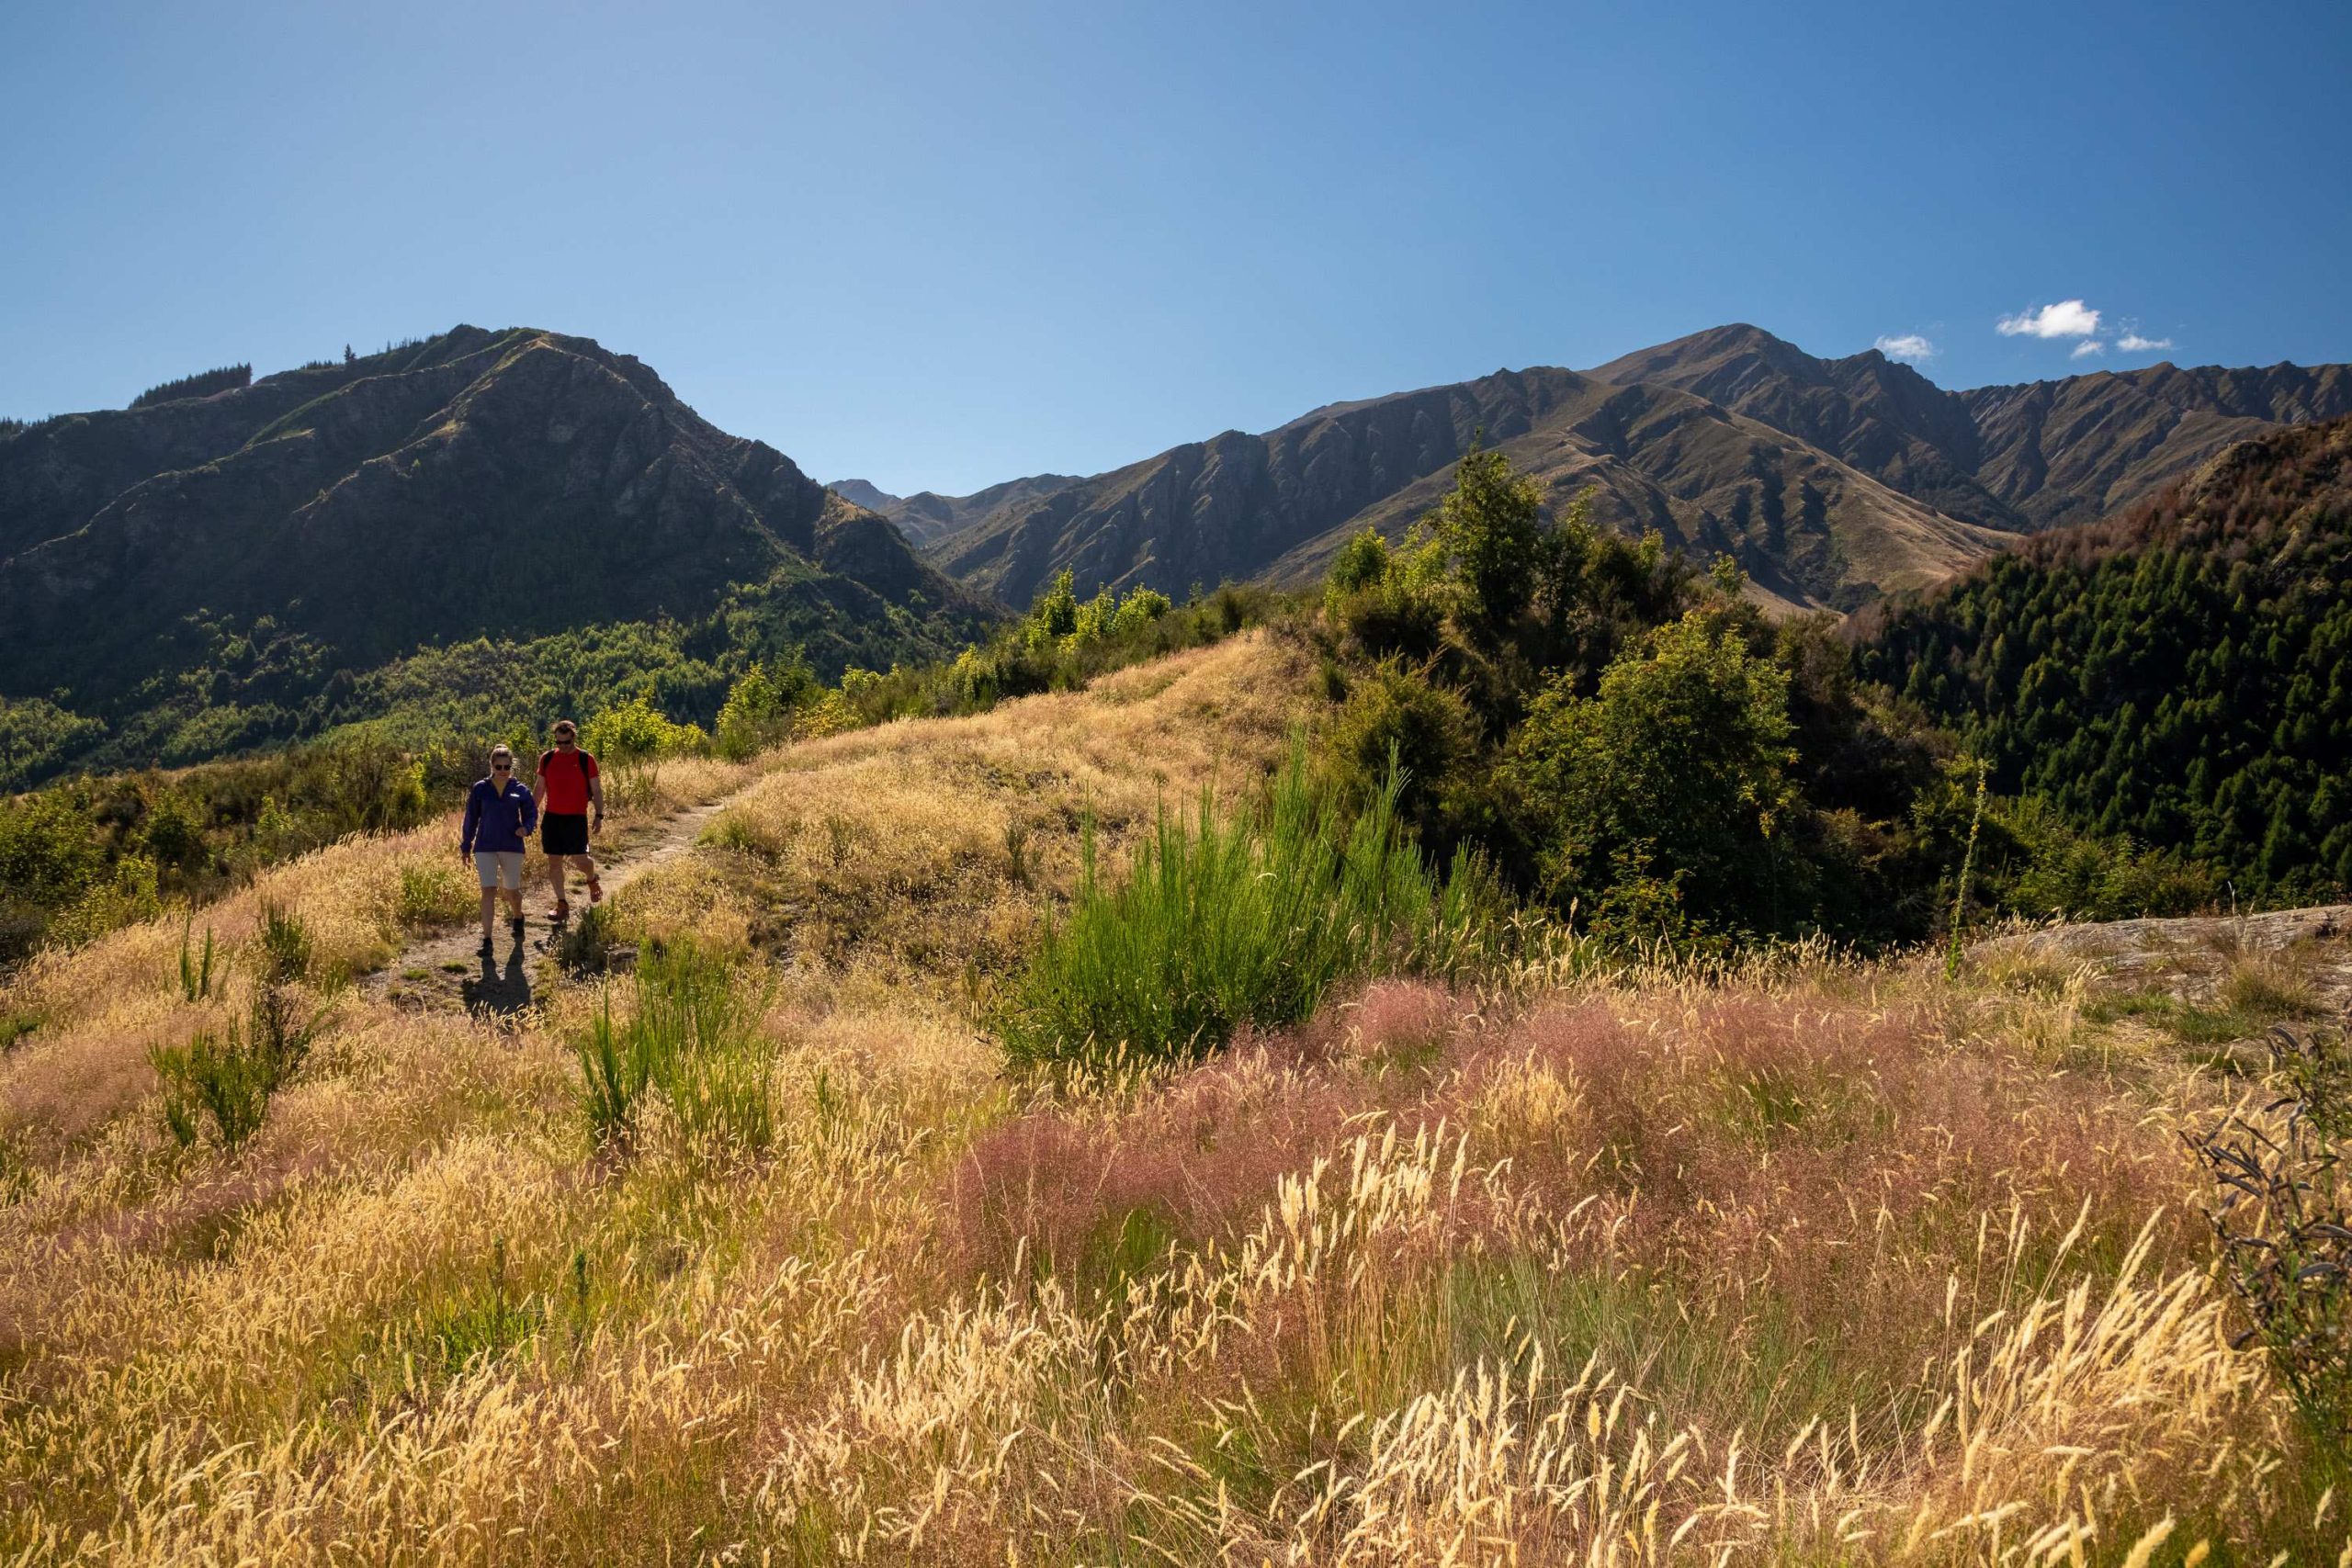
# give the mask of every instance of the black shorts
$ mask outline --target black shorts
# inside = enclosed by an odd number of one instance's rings
[[[588,816],[584,813],[549,813],[542,814],[540,825],[540,846],[544,853],[551,857],[587,853],[589,847]]]

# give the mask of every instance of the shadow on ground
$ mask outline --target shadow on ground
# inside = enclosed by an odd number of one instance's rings
[[[534,994],[526,964],[526,949],[520,942],[514,943],[502,970],[493,953],[481,955],[479,975],[466,976],[459,987],[464,1005],[469,1012],[500,1016],[514,1015],[531,1007]]]

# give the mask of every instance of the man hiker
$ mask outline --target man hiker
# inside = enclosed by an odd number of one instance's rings
[[[478,873],[481,888],[481,954],[493,953],[493,918],[501,893],[507,903],[516,946],[523,941],[522,873],[526,838],[540,816],[535,796],[514,779],[512,750],[501,743],[490,752],[490,773],[471,787],[466,807],[459,848],[461,860],[470,859]]]
[[[570,719],[560,719],[551,728],[552,748],[539,757],[534,796],[540,808],[540,843],[548,862],[555,897],[548,917],[559,923],[568,919],[567,863],[584,872],[590,904],[601,903],[603,893],[594,863],[588,852],[591,831],[600,831],[605,813],[599,767],[594,756],[577,746],[577,728]]]

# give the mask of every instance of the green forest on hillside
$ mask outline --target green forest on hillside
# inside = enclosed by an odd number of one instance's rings
[[[2103,835],[2180,851],[2224,874],[2241,898],[2290,903],[2339,897],[2352,877],[2352,509],[2346,502],[2352,423],[2296,429],[2236,449],[2205,476],[2105,526],[2045,536],[1928,600],[1893,610],[1860,648],[1859,669],[1918,703],[1991,763],[1996,788],[2045,800],[2067,819]]]
[[[198,613],[166,634],[180,649],[173,672],[149,679],[121,703],[111,725],[44,699],[0,700],[0,790],[19,789],[55,774],[62,765],[99,772],[150,766],[173,767],[333,736],[355,725],[414,749],[429,750],[463,737],[516,734],[559,712],[583,714],[641,697],[688,722],[710,723],[734,681],[754,663],[800,657],[829,680],[847,670],[953,658],[955,624],[921,618],[898,605],[876,604],[866,619],[830,613],[825,586],[807,571],[786,566],[765,581],[731,588],[710,613],[688,622],[668,618],[594,624],[517,642],[469,641],[426,647],[375,669],[344,669],[315,640],[265,616],[247,622]]]

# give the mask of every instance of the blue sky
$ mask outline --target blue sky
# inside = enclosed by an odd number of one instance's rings
[[[715,423],[777,445],[817,477],[957,491],[1035,470],[1095,471],[1230,427],[1262,430],[1318,404],[1540,363],[1582,367],[1702,327],[1745,319],[1824,355],[1921,338],[1926,373],[1952,387],[2143,365],[2352,361],[2352,6],[1394,6],[54,5],[0,3],[0,414],[118,406],[152,382],[236,359],[266,371],[466,321],[581,333],[644,359]]]

